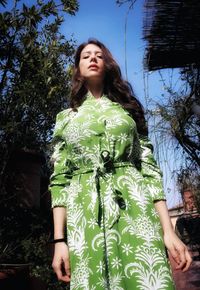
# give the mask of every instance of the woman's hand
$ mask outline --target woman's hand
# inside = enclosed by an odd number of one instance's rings
[[[53,259],[52,266],[57,276],[58,280],[66,282],[70,282],[70,266],[69,255],[69,251],[68,247],[65,242],[55,243],[54,255]]]
[[[166,247],[171,255],[173,259],[176,263],[177,264],[176,269],[180,269],[184,272],[188,269],[192,261],[192,259],[185,244],[181,241],[175,233],[171,222],[165,200],[159,200],[154,202],[155,207],[160,219],[164,235],[164,242]]]
[[[192,259],[186,246],[178,237],[172,229],[171,231],[164,234],[164,242],[166,247],[171,255],[173,259],[176,263],[177,264],[176,269],[182,269],[183,272],[187,271],[192,262]]]

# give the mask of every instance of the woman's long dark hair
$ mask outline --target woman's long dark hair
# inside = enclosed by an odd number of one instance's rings
[[[70,107],[75,110],[82,104],[86,97],[87,89],[84,84],[84,79],[80,75],[79,67],[80,57],[82,50],[89,44],[93,44],[99,47],[102,51],[105,64],[104,92],[111,101],[119,103],[122,107],[128,111],[135,121],[137,125],[138,133],[144,136],[148,134],[147,126],[145,121],[144,112],[143,108],[141,104],[137,99],[134,94],[131,86],[128,82],[123,80],[122,77],[121,71],[118,64],[117,64],[109,50],[105,46],[104,44],[95,39],[90,39],[86,42],[81,44],[78,48],[76,52],[75,57],[74,70],[72,80],[72,86],[70,102]]]

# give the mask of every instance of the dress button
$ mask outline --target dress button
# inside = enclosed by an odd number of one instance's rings
[[[106,150],[103,150],[101,153],[101,157],[104,162],[108,162],[110,159],[110,152]]]

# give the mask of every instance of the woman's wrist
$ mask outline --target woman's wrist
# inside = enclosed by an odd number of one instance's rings
[[[61,239],[65,238],[65,234],[63,229],[59,230],[55,230],[53,235],[53,239],[56,240],[57,239]]]
[[[171,224],[171,226],[164,228],[163,231],[164,235],[167,235],[175,233],[173,226]]]
[[[167,203],[163,200],[158,200],[160,201],[155,202],[155,207],[157,212],[159,216],[162,227],[163,233],[165,235],[172,233],[174,233],[174,231],[172,223],[170,219],[168,210],[166,204]]]

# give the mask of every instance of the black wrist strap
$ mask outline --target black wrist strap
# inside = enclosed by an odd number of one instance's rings
[[[54,243],[65,242],[65,239],[63,238],[59,238],[61,239],[55,239],[50,242],[54,244],[56,244]]]

